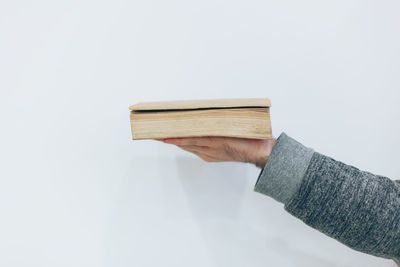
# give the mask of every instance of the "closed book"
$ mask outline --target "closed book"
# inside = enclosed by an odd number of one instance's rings
[[[270,110],[271,104],[269,98],[238,98],[234,99],[212,99],[190,100],[165,101],[153,102],[140,102],[134,105],[130,106],[130,119],[133,140],[148,139],[155,139],[187,137],[220,136],[259,139],[272,139],[272,131],[270,119]]]

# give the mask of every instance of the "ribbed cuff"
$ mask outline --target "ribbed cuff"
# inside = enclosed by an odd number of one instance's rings
[[[254,191],[267,195],[284,204],[286,204],[299,187],[302,179],[307,169],[314,151],[313,149],[306,147],[289,136],[288,137],[283,131],[278,138],[270,156],[266,164],[259,174],[257,181],[254,187]]]

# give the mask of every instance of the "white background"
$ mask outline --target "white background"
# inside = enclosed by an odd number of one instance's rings
[[[273,103],[271,114],[275,138],[283,132],[317,151],[364,170],[400,180],[399,150],[400,122],[400,2],[348,0],[330,1],[243,1],[210,0],[196,1],[159,0],[127,1],[0,1],[0,266],[230,266],[381,266],[394,266],[393,262],[357,252],[309,227],[286,212],[281,204],[268,197],[252,191],[260,170],[248,164],[232,163],[208,163],[174,146],[153,141],[131,141],[128,106],[143,101],[251,97],[269,97]]]

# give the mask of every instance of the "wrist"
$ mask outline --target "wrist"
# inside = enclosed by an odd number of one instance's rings
[[[265,140],[263,144],[258,150],[256,154],[255,161],[252,163],[256,166],[262,169],[263,169],[267,162],[269,158],[276,143],[276,139],[274,138],[270,140]]]

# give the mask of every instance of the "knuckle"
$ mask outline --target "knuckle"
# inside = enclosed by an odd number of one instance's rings
[[[194,138],[192,142],[193,145],[199,146],[201,142],[200,141],[198,138]]]
[[[224,142],[221,144],[223,149],[228,152],[230,153],[233,152],[234,149],[232,147],[229,143],[225,142]]]

